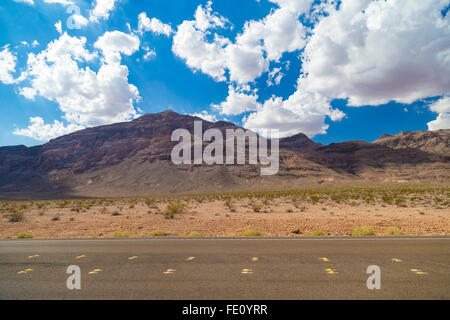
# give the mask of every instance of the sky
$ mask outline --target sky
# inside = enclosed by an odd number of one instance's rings
[[[170,109],[182,114],[196,115],[208,121],[226,120],[252,130],[279,129],[281,136],[290,136],[302,132],[322,144],[353,140],[373,141],[385,133],[394,134],[404,131],[448,129],[450,125],[450,0],[419,1],[415,0],[344,0],[340,1],[296,0],[23,0],[1,0],[0,7],[0,145],[37,145],[62,135],[89,127],[132,120],[146,113],[155,113]]]

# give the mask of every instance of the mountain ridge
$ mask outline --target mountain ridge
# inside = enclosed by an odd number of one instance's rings
[[[73,196],[122,196],[152,194],[223,191],[268,188],[293,188],[301,186],[334,183],[416,181],[448,182],[450,169],[449,137],[450,129],[437,132],[413,132],[394,135],[384,135],[372,143],[363,141],[353,141],[324,145],[316,143],[303,134],[280,139],[280,173],[272,177],[259,177],[259,167],[250,165],[221,166],[191,165],[175,166],[170,159],[171,149],[178,143],[170,141],[172,131],[181,127],[193,133],[194,120],[203,120],[203,130],[214,128],[222,130],[240,128],[229,122],[209,122],[193,116],[183,115],[170,110],[161,113],[147,114],[132,121],[85,129],[54,139],[42,145],[30,147],[22,146],[0,147],[0,198],[7,198],[12,195],[35,197],[45,194],[64,197]]]

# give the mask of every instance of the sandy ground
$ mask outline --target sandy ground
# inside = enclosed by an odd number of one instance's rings
[[[276,199],[263,206],[259,212],[254,212],[250,199],[234,201],[234,213],[221,201],[200,202],[191,201],[183,212],[175,215],[173,219],[167,219],[161,214],[167,205],[164,201],[150,207],[141,200],[131,207],[126,203],[95,206],[77,212],[68,206],[62,209],[56,206],[40,210],[34,207],[25,213],[25,221],[12,223],[3,217],[0,222],[0,238],[15,238],[21,233],[29,233],[35,238],[111,238],[114,232],[121,232],[123,236],[136,237],[147,237],[148,233],[157,230],[164,230],[177,237],[185,236],[194,231],[205,237],[226,237],[241,236],[246,230],[253,229],[260,230],[263,236],[308,236],[311,232],[319,230],[328,236],[349,236],[357,227],[370,226],[375,230],[377,236],[389,235],[389,227],[396,227],[406,235],[415,236],[450,235],[450,211],[448,207],[440,208],[423,205],[409,205],[405,207],[383,204],[368,204],[364,202],[355,202],[351,204],[341,204],[330,201],[313,204],[309,202],[292,203],[287,199]]]

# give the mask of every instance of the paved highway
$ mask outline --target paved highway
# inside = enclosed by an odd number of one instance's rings
[[[148,239],[106,240],[16,240],[0,241],[0,299],[201,299],[231,299],[235,300],[262,299],[450,299],[450,238],[396,238],[324,239]],[[367,269],[371,264],[381,268],[381,290],[368,290],[366,283],[368,278]],[[66,283],[68,276],[67,267],[77,265],[81,271],[81,290],[67,290]]]

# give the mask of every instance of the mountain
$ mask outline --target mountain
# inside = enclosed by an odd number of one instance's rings
[[[450,155],[450,139],[449,130],[440,130],[436,131],[407,132],[404,132],[394,135],[385,134],[374,143],[386,146],[393,149],[419,149],[426,152],[446,155]]]
[[[448,182],[450,177],[449,130],[434,132],[415,132],[382,137],[373,143],[358,141],[331,144],[327,146],[315,143],[302,134],[280,140],[280,173],[274,176],[260,176],[260,168],[256,165],[174,165],[171,160],[171,150],[178,143],[170,141],[172,132],[180,128],[193,132],[194,120],[202,120],[195,117],[177,114],[171,110],[156,114],[147,114],[133,121],[86,129],[54,139],[43,145],[28,148],[24,146],[0,147],[0,198],[98,197],[223,191],[257,189],[281,189],[323,184],[349,184],[370,182],[411,181]],[[214,127],[224,133],[226,129],[238,129],[234,124],[222,121],[215,123],[203,121],[203,131]]]

